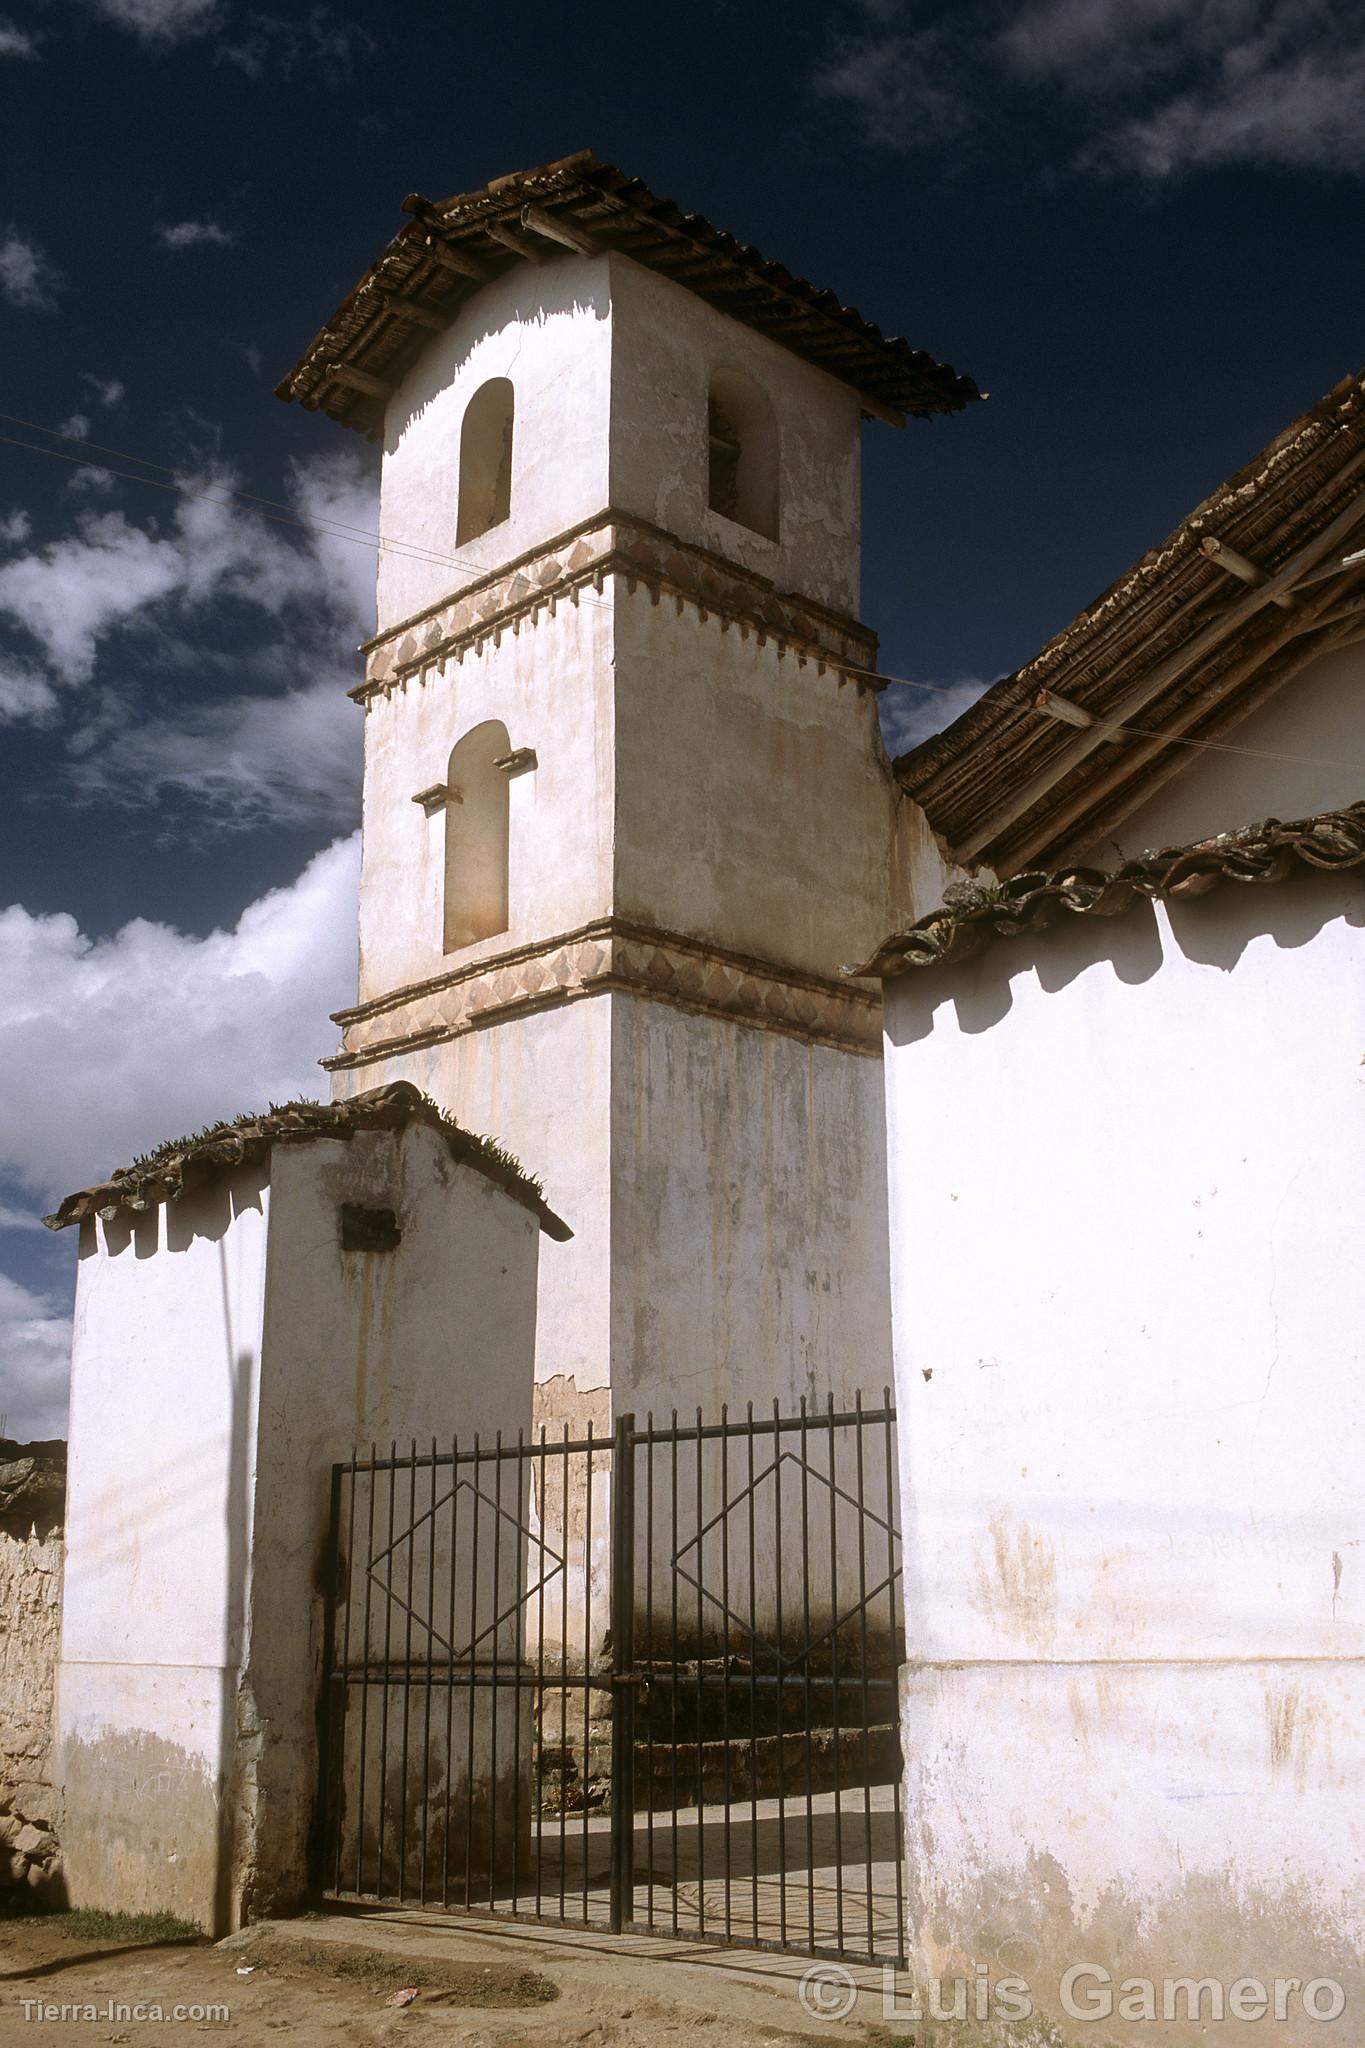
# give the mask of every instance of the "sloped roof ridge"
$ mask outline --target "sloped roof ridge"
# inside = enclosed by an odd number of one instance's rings
[[[467,1130],[407,1080],[398,1080],[334,1103],[302,1099],[211,1125],[199,1133],[167,1141],[104,1180],[67,1196],[43,1223],[55,1231],[95,1214],[107,1220],[121,1208],[137,1211],[178,1199],[188,1186],[201,1185],[216,1173],[255,1161],[277,1144],[307,1142],[326,1137],[348,1139],[362,1129],[400,1129],[417,1122],[441,1133],[453,1157],[490,1179],[536,1215],[547,1235],[564,1240],[573,1232],[545,1203],[541,1187],[498,1142]]]
[[[434,314],[453,316],[466,297],[516,262],[523,203],[540,208],[542,229],[555,220],[573,245],[576,235],[606,253],[615,250],[683,285],[862,393],[871,407],[924,416],[958,410],[983,396],[974,380],[899,337],[890,337],[827,288],[818,287],[707,220],[652,192],[643,182],[586,150],[532,169],[505,174],[482,188],[433,203],[411,194],[405,205],[412,215],[329,319],[276,390],[280,399],[299,401],[361,431],[375,432],[385,394],[393,389],[430,332]],[[477,275],[457,276],[432,253],[433,240]],[[513,231],[509,243],[485,230]]]
[[[1160,543],[1149,549],[1017,669],[1000,678],[951,724],[896,758],[892,767],[903,787],[916,797],[945,775],[984,737],[1068,666],[1103,665],[1112,628],[1120,625],[1126,639],[1140,622],[1145,603],[1175,602],[1175,591],[1164,589],[1187,564],[1216,590],[1220,575],[1197,550],[1205,531],[1216,527],[1220,538],[1239,541],[1244,534],[1232,513],[1273,515],[1291,495],[1297,473],[1365,414],[1365,371],[1347,375],[1239,469],[1209,492]],[[1272,573],[1277,564],[1273,556],[1260,564]],[[1284,552],[1301,536],[1296,533],[1287,538]],[[1083,678],[1067,687],[1077,690]]]

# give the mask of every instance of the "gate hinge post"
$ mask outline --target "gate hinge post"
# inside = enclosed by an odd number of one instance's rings
[[[609,1603],[612,1647],[611,1708],[611,1852],[610,1931],[623,1932],[633,1919],[634,1875],[634,1733],[636,1684],[634,1636],[635,1553],[634,1414],[616,1417],[612,1461],[612,1535]]]

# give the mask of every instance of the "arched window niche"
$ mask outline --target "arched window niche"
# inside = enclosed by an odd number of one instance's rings
[[[450,953],[508,930],[509,830],[509,783],[506,768],[499,765],[511,752],[507,728],[499,721],[486,721],[472,728],[459,741],[450,755],[447,782],[444,897],[444,952]]]
[[[507,378],[494,378],[483,384],[472,396],[464,413],[460,444],[457,544],[467,542],[507,520],[510,512],[514,410],[514,388]]]
[[[739,371],[719,370],[712,377],[708,405],[708,501],[711,509],[773,541],[779,537],[778,476],[778,439],[774,412],[765,391],[751,378]]]

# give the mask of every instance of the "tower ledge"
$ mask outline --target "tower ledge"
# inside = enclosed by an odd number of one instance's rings
[[[330,1071],[366,1065],[542,1009],[617,991],[873,1058],[881,1055],[881,1005],[878,993],[628,920],[605,918],[547,940],[483,958],[334,1014],[346,1037],[343,1050],[320,1063]]]
[[[362,703],[401,684],[447,658],[455,659],[548,610],[552,615],[560,601],[579,602],[586,587],[600,596],[607,575],[620,575],[647,588],[656,603],[666,596],[691,605],[786,649],[840,671],[862,687],[881,688],[874,674],[878,643],[875,634],[857,620],[805,598],[780,592],[766,579],[649,523],[607,510],[365,642],[366,679],[347,693]]]

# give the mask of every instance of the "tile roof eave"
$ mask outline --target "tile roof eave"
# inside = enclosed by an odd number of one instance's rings
[[[866,963],[843,970],[851,977],[891,979],[913,969],[957,964],[991,941],[1045,928],[1063,913],[1092,916],[1120,915],[1144,899],[1187,899],[1206,893],[1223,882],[1272,883],[1286,879],[1298,866],[1338,872],[1365,863],[1365,799],[1344,808],[1289,822],[1271,819],[1184,846],[1145,853],[1110,873],[1086,867],[1020,873],[1001,885],[958,884],[946,891],[944,905],[911,926],[887,938]]]
[[[359,1130],[402,1129],[417,1122],[443,1135],[454,1158],[503,1188],[520,1205],[533,1211],[546,1235],[564,1242],[574,1233],[545,1203],[538,1184],[495,1144],[465,1130],[409,1082],[399,1080],[334,1103],[295,1103],[263,1114],[213,1126],[196,1137],[160,1149],[101,1182],[69,1194],[43,1222],[56,1231],[94,1215],[107,1219],[122,1207],[136,1212],[178,1199],[185,1189],[265,1156],[277,1144],[309,1142],[324,1138],[348,1140]]]

